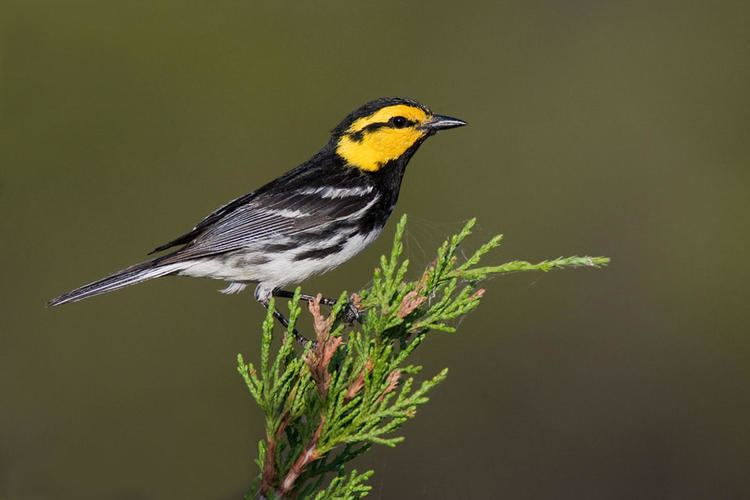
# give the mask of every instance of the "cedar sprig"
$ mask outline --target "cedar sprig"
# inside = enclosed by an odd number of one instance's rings
[[[405,215],[397,225],[391,252],[381,257],[370,287],[348,297],[344,292],[328,315],[321,311],[320,296],[308,305],[317,342],[299,350],[294,339],[294,329],[301,312],[299,288],[289,303],[290,324],[273,354],[273,301],[262,325],[260,360],[258,368],[238,354],[238,369],[251,395],[265,415],[265,436],[258,446],[258,475],[246,498],[282,498],[355,499],[365,497],[372,488],[366,483],[374,471],[359,472],[346,469],[351,461],[377,444],[393,447],[405,438],[396,433],[429,400],[428,393],[447,377],[447,368],[428,378],[416,378],[423,367],[409,363],[410,354],[434,331],[454,332],[456,321],[478,307],[485,293],[480,282],[492,276],[525,271],[548,271],[567,268],[605,266],[610,260],[603,257],[563,257],[534,264],[524,261],[514,261],[495,266],[478,266],[483,257],[502,243],[502,235],[492,238],[463,260],[459,259],[459,251],[475,224],[475,219],[469,220],[462,229],[439,247],[434,260],[413,280],[408,280],[409,261],[402,258],[402,241],[406,225]],[[349,302],[359,310],[359,321],[350,326],[341,321],[343,308]]]

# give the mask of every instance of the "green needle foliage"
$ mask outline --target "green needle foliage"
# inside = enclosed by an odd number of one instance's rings
[[[259,367],[238,356],[238,369],[254,399],[265,415],[265,438],[259,444],[257,463],[260,473],[246,498],[281,498],[356,499],[366,496],[371,488],[367,483],[373,471],[361,473],[345,468],[350,461],[377,444],[393,447],[404,439],[395,433],[407,420],[414,418],[418,407],[428,401],[427,393],[447,377],[447,369],[420,381],[415,377],[423,367],[409,363],[409,355],[424,341],[429,331],[453,332],[455,321],[478,307],[484,292],[478,285],[490,276],[523,271],[546,271],[575,267],[601,267],[610,261],[603,257],[568,257],[535,263],[515,261],[495,266],[479,266],[480,258],[501,244],[501,236],[497,236],[477,249],[467,260],[459,261],[456,253],[476,223],[472,218],[460,232],[441,244],[434,260],[416,280],[407,280],[408,260],[402,260],[402,239],[406,224],[405,215],[398,224],[391,253],[381,257],[380,266],[375,270],[372,286],[349,297],[343,292],[328,316],[320,312],[320,297],[308,305],[313,321],[316,340],[299,349],[295,343],[293,330],[301,312],[299,288],[289,304],[289,325],[278,348],[272,353],[273,305],[263,323]],[[350,326],[346,322],[345,305],[360,312],[358,321]]]

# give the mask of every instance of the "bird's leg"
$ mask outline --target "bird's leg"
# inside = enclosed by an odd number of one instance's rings
[[[308,345],[314,347],[318,342],[309,339],[300,333],[296,328],[292,328],[292,335],[297,342],[303,347],[307,347]],[[274,318],[285,328],[289,328],[289,321],[279,310],[274,307],[272,313]],[[271,307],[271,304],[266,300],[261,300],[260,303],[267,309]]]
[[[350,299],[349,299],[342,309],[343,318],[346,324],[350,324],[359,319],[360,315],[360,312]],[[280,289],[275,289],[271,294],[275,297],[291,299],[294,297],[294,292]],[[321,298],[320,303],[327,306],[332,307],[336,304],[337,300],[328,298]],[[317,297],[307,294],[300,294],[300,300],[307,302],[313,302]]]
[[[271,294],[275,297],[290,299],[294,298],[294,292],[279,289],[275,289]],[[320,303],[324,305],[332,307],[336,304],[336,300],[328,298],[321,298]],[[313,302],[317,297],[308,294],[300,294],[300,300],[307,302]]]

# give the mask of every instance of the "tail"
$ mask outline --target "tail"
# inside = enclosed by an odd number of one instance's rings
[[[183,267],[180,263],[162,264],[165,256],[156,259],[131,266],[123,270],[101,279],[65,293],[47,302],[49,307],[53,307],[99,295],[131,285],[173,273]]]

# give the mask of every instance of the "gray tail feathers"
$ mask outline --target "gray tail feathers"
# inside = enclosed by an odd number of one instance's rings
[[[156,259],[131,266],[123,270],[101,279],[65,293],[49,301],[48,306],[52,307],[61,305],[66,303],[79,301],[84,299],[102,294],[155,278],[170,274],[178,270],[182,267],[180,264],[162,264],[163,256]]]

